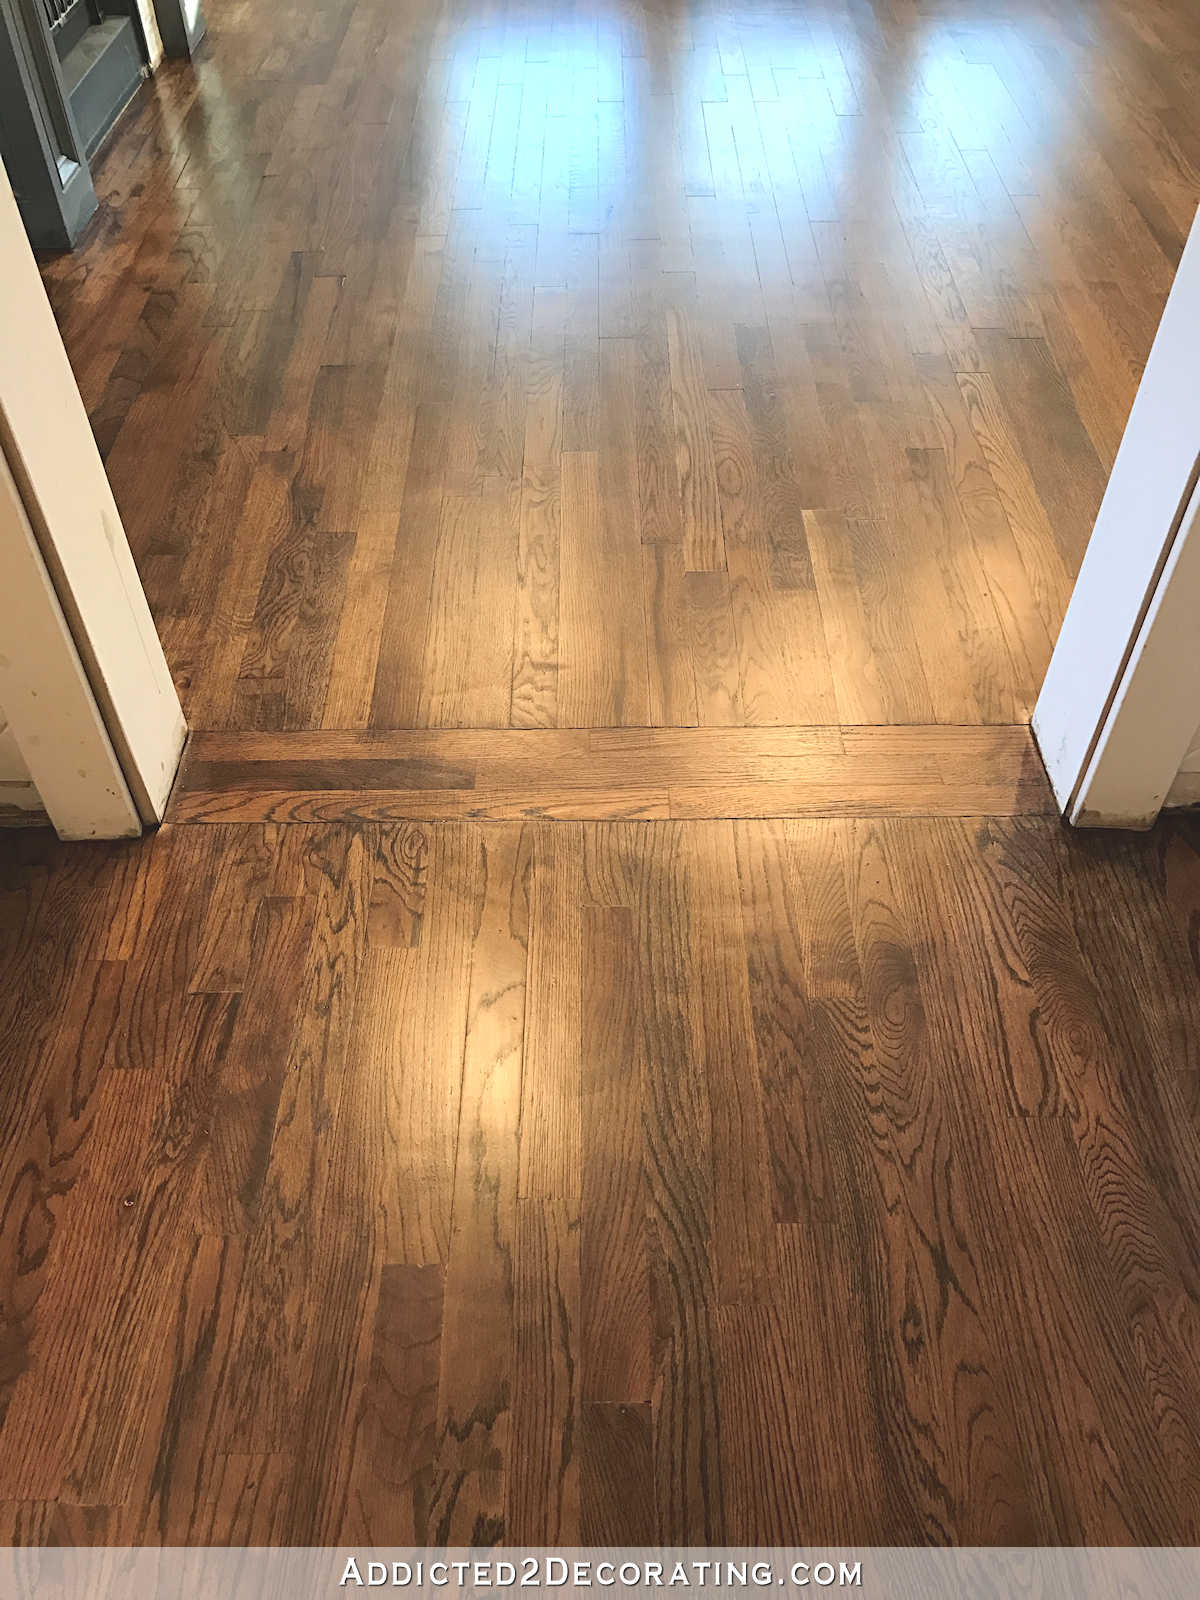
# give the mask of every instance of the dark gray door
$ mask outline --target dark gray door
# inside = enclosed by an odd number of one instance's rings
[[[146,50],[139,23],[131,13],[129,0],[0,0],[0,149],[32,243],[42,249],[70,248],[97,205],[88,162],[141,82]]]

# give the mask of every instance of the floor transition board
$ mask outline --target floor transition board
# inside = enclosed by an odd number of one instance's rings
[[[43,271],[193,731],[167,825],[136,844],[58,845],[46,831],[0,837],[0,1538],[22,1543],[1200,1543],[1200,822],[1176,819],[1147,836],[1071,836],[1052,814],[1026,722],[1200,191],[1200,27],[1183,0],[694,3],[690,0],[205,0],[211,34],[194,67],[160,71],[127,113],[96,172],[101,211],[81,249]]]
[[[335,734],[198,733],[192,737],[172,799],[171,817],[183,821],[362,821],[496,819],[542,816],[578,819],[913,815],[1050,814],[1054,803],[1028,727],[962,726],[737,729],[445,730]]]
[[[1200,191],[1197,19],[1189,0],[1100,0],[1082,5],[747,0],[734,7],[678,0],[209,0],[209,40],[193,71],[170,66],[141,93],[96,172],[101,211],[80,251],[46,264],[45,276],[192,727],[272,731],[419,728],[1019,723],[1027,720]]]
[[[1145,836],[1071,836],[1053,818],[174,825],[128,846],[60,845],[45,831],[0,840],[0,1029],[7,1063],[0,1084],[0,1532],[18,1542],[451,1543],[1195,1542],[1200,1526],[1200,971],[1200,823],[1176,822]]]

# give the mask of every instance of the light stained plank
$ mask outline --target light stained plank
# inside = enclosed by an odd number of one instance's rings
[[[667,313],[667,336],[670,372],[670,394],[675,446],[675,461],[682,507],[682,540],[685,569],[690,572],[719,571],[725,568],[725,553],[714,451],[709,425],[702,362],[693,327],[687,314],[672,306]]]

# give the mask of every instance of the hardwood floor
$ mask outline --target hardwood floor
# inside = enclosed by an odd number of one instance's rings
[[[980,0],[747,0],[735,9],[664,1],[206,0],[212,37],[194,71],[170,67],[141,93],[98,170],[102,212],[84,248],[44,272],[194,732],[167,826],[134,845],[59,845],[45,833],[0,836],[0,1538],[14,1543],[1200,1543],[1200,821],[1174,820],[1147,836],[1070,836],[1054,818],[1025,724],[1200,188],[1200,26],[1182,0],[984,6]]]
[[[1200,1068],[1200,823],[1178,821],[1148,836],[1071,836],[1052,818],[175,825],[131,846],[59,845],[42,832],[3,839],[4,972],[0,1012],[8,1068],[0,1082],[1,1526],[16,1541],[269,1542],[1193,1542],[1200,1527],[1200,1163],[1195,1088]]]
[[[101,214],[83,250],[45,266],[47,281],[193,728],[234,730],[997,723],[1026,722],[1200,189],[1196,17],[1185,0],[1099,0],[1082,8],[1032,0],[1017,15],[971,0],[938,3],[747,0],[734,9],[669,0],[403,0],[211,0],[210,43],[195,71],[168,69],[143,94],[98,171]]]
[[[172,800],[172,818],[195,822],[278,822],[497,819],[546,816],[580,820],[878,815],[1008,815],[1053,813],[1054,801],[1027,727],[852,727],[764,729],[416,730],[387,733],[304,734],[202,733],[192,737]]]

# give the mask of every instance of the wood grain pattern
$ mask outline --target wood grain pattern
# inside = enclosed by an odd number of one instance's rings
[[[382,1268],[371,1343],[370,1367],[361,1400],[361,1418],[355,1445],[354,1478],[347,1521],[365,1543],[419,1542],[425,1538],[435,1446],[443,1299],[441,1267],[392,1264]]]
[[[986,1162],[972,1155],[964,1168],[968,1190],[981,1207],[1007,1203],[1021,1230],[1021,1243],[979,1252],[980,1279],[1002,1271],[1014,1292],[1000,1323],[1005,1343],[1021,1363],[1014,1384],[1037,1405],[1055,1433],[1049,1449],[1040,1437],[1041,1463],[1031,1488],[1044,1503],[1053,1503],[1066,1479],[1073,1483],[1072,1516],[1109,1526],[1113,1539],[1130,1539],[1154,1516],[1143,1489],[1165,1447],[1164,1432],[1140,1426],[1145,1420],[1129,1330],[1120,1317],[1113,1280],[1102,1259],[1095,1221],[1070,1250],[1078,1293],[1068,1308],[1055,1284],[1081,1212],[1075,1144],[1062,1120],[1019,1116],[1020,1104],[1043,1079],[1042,1041],[1033,1025],[1039,1013],[1022,962],[998,955],[1005,945],[1014,953],[1001,902],[991,893],[975,851],[964,853],[952,827],[931,829],[900,870],[920,938],[933,938],[936,952],[952,941],[965,970],[990,973],[987,1003],[969,1011],[946,989],[930,995],[930,1021],[940,1061],[961,1057],[964,1049],[988,1062],[990,1071],[974,1085],[955,1079],[955,1099],[973,1105],[969,1149],[989,1125],[1010,1130],[1004,1149]],[[949,894],[933,895],[928,874],[949,858],[964,864]],[[1064,1232],[1048,1226],[1043,1208],[1060,1162]],[[1063,1381],[1050,1383],[1045,1368],[1028,1358],[1034,1350],[1055,1351]],[[1077,1336],[1084,1304],[1087,1327],[1105,1331],[1096,1349],[1087,1355]],[[1110,1427],[1130,1430],[1121,1451],[1094,1447]],[[1063,1400],[1068,1389],[1074,1394],[1068,1419]],[[1034,1436],[1023,1427],[1026,1455]],[[1021,1331],[1011,1314],[1020,1306]],[[937,928],[929,919],[936,903]]]
[[[193,735],[175,791],[173,817],[188,822],[258,822],[545,817],[592,819],[630,817],[721,817],[900,813],[917,815],[1046,814],[1054,804],[1027,727],[870,727],[503,730],[488,729],[276,736],[214,733]]]
[[[652,1420],[650,1404],[637,1405],[592,1403],[584,1405],[580,1440],[581,1512],[579,1533],[583,1542],[592,1546],[615,1545],[637,1547],[652,1543],[655,1526],[652,1457]]]
[[[542,1200],[522,1199],[519,1203],[514,1258],[512,1428],[504,1535],[513,1544],[553,1546],[575,1536],[580,1522],[579,1312],[580,1304],[579,1229],[574,1206],[560,1199]]]
[[[647,1196],[641,1134],[645,1066],[638,1038],[632,908],[628,906],[588,906],[584,907],[581,1037],[581,1102],[588,1133],[584,1148],[580,1213],[582,1390],[585,1401],[650,1403],[653,1343],[647,1245]]]
[[[1053,818],[873,819],[169,827],[155,839],[109,849],[10,834],[0,855],[6,945],[0,993],[13,1066],[3,1085],[0,1472],[5,1536],[18,1542],[576,1541],[581,1540],[1173,1542],[1192,1536],[1200,1471],[1195,1103],[1200,835],[1186,818],[1147,836],[1069,838]],[[205,993],[187,992],[196,963],[162,966],[162,951],[200,944],[214,883],[258,899],[251,935]],[[176,1037],[148,1004],[127,1005],[130,968],[183,995]],[[62,991],[61,1006],[21,1004],[27,974]],[[196,879],[192,838],[201,843],[212,882]],[[163,944],[163,916],[195,932]],[[142,1065],[160,1039],[169,1070]]]
[[[423,0],[397,15],[380,0],[289,0],[287,44],[258,8],[212,0],[208,56],[195,72],[161,72],[140,96],[96,169],[102,215],[79,251],[43,269],[194,728],[538,727],[655,722],[1020,721],[1027,717],[1197,199],[1194,27],[1185,7],[1106,0],[1081,19],[1040,0],[995,33],[961,0],[918,22],[903,5],[870,15],[823,0],[801,12],[762,2],[679,18],[659,0],[620,11],[504,3],[481,24]]]
[[[487,1546],[503,1536],[507,1483],[511,1468],[514,1353],[507,1336],[513,1320],[518,1162],[516,1145],[506,1134],[518,1126],[527,970],[530,835],[520,826],[508,825],[478,839],[482,868],[472,945],[457,1148],[463,1159],[455,1161],[453,1226],[447,1251],[442,1363],[460,1372],[463,1382],[439,1389],[438,1422],[430,1509],[429,1542]]]
[[[1185,8],[1121,0],[986,19],[970,3],[719,7],[500,5],[472,18],[424,0],[289,0],[280,10],[209,0],[210,42],[193,69],[162,71],[140,94],[97,167],[102,213],[80,251],[43,268],[194,731],[167,826],[136,843],[66,846],[35,830],[0,840],[0,1537],[26,1544],[1195,1543],[1200,1503],[1200,830],[1182,818],[1145,837],[1069,836],[1058,825],[1026,722],[1197,195],[1196,25]]]

